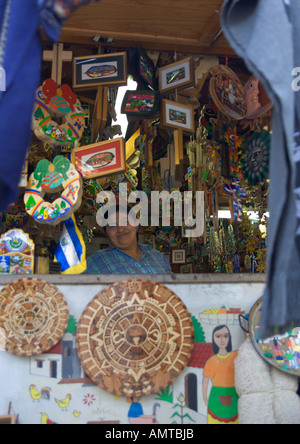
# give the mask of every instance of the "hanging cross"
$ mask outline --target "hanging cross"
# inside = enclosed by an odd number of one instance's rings
[[[60,87],[62,83],[62,67],[64,62],[72,62],[73,56],[72,51],[64,51],[62,42],[54,45],[52,51],[46,50],[43,53],[43,60],[52,62],[52,72],[51,77]]]
[[[188,169],[188,172],[186,176],[185,175],[185,180],[189,181],[188,182],[188,187],[189,191],[193,191],[193,176],[194,176],[196,172],[195,168],[192,168],[191,165]]]
[[[224,187],[226,193],[230,194],[231,198],[231,201],[232,205],[231,204],[232,221],[240,222],[242,221],[241,217],[242,213],[242,201],[243,197],[244,199],[248,197],[248,194],[246,189],[242,187],[241,186],[238,180],[235,181],[231,183],[233,184],[225,184]]]

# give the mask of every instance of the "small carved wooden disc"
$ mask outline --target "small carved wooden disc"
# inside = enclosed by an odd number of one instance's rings
[[[84,370],[92,380],[100,387],[113,394],[137,400],[144,396],[156,393],[170,385],[180,374],[184,369],[189,361],[194,347],[194,331],[191,317],[186,307],[179,297],[169,289],[161,284],[147,280],[130,280],[114,284],[98,294],[86,308],[81,317],[77,330],[77,352]]]
[[[5,350],[10,353],[20,356],[32,356],[41,354],[49,350],[61,340],[67,328],[69,320],[69,309],[63,294],[53,285],[43,280],[31,278],[18,280],[4,287],[0,293],[0,327],[5,331]]]

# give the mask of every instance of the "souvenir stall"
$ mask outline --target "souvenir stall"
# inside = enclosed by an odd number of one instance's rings
[[[288,384],[293,407],[297,404],[298,355],[299,327],[262,343],[257,338],[261,298],[265,282],[268,217],[269,165],[272,105],[261,83],[224,42],[219,23],[219,10],[206,10],[207,21],[202,40],[171,36],[151,37],[146,30],[130,34],[116,30],[118,20],[109,9],[108,0],[81,8],[66,24],[59,43],[52,45],[45,38],[40,87],[36,90],[32,120],[32,138],[19,186],[19,198],[1,215],[0,276],[0,423],[69,424],[237,424],[245,419],[252,402],[242,388],[245,362],[254,349],[254,371],[262,367],[270,379],[269,391],[272,398],[271,366],[283,369],[282,390]],[[108,248],[109,242],[99,222],[99,214],[112,192],[118,202],[135,192],[144,192],[150,209],[153,191],[179,197],[171,200],[166,221],[163,204],[159,206],[159,225],[144,224],[139,231],[139,242],[150,246],[166,256],[173,274],[146,276],[83,275],[88,257],[96,251]],[[181,213],[186,192],[192,196],[192,215],[201,228],[195,237],[187,235],[190,226]],[[241,344],[248,344],[246,358],[240,360],[241,386],[236,384],[235,363]],[[106,13],[108,28],[95,33],[93,16]],[[270,404],[266,421],[281,422],[279,400],[276,412]],[[120,4],[119,14],[128,14]]]

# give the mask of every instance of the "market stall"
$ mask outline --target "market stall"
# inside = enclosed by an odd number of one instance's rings
[[[0,412],[6,421],[49,424],[175,424],[238,423],[238,397],[234,385],[234,360],[245,337],[240,323],[263,293],[265,281],[268,219],[269,165],[272,109],[273,105],[261,83],[248,69],[227,43],[220,26],[221,1],[154,2],[141,13],[136,1],[125,2],[102,0],[77,11],[64,26],[59,42],[53,45],[44,36],[41,81],[35,95],[31,142],[19,186],[19,197],[1,216],[0,270]],[[85,274],[88,257],[110,247],[101,216],[103,209],[112,198],[118,204],[125,202],[140,210],[139,243],[161,253],[171,269],[172,274],[134,275]],[[226,337],[223,346],[218,335]],[[282,359],[289,368],[289,357]],[[219,367],[225,371],[216,374]]]

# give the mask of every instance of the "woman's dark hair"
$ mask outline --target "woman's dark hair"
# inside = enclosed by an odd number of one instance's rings
[[[115,209],[115,213],[120,213],[118,212],[126,210],[127,215],[127,217],[132,209],[133,208],[128,205],[125,207],[118,204],[111,206]],[[104,219],[107,220],[110,214],[111,209],[108,209],[104,214]],[[137,237],[137,243],[139,240],[139,228],[137,231],[136,239]],[[107,225],[103,227],[105,233],[107,236]]]
[[[232,339],[230,331],[227,325],[220,325],[214,329],[212,336],[212,346],[213,352],[215,355],[219,353],[219,348],[215,342],[214,340],[214,336],[216,332],[225,328],[228,330],[229,336],[229,341],[227,346],[226,349],[228,353],[232,352]]]
[[[132,208],[128,205],[125,207],[118,204],[114,205],[112,205],[104,214],[104,219],[107,220],[108,220],[109,216],[110,216],[111,208],[113,208],[115,213],[118,213],[123,210],[126,210],[127,215],[128,215]],[[107,230],[107,226],[104,226],[103,228],[106,233]]]

